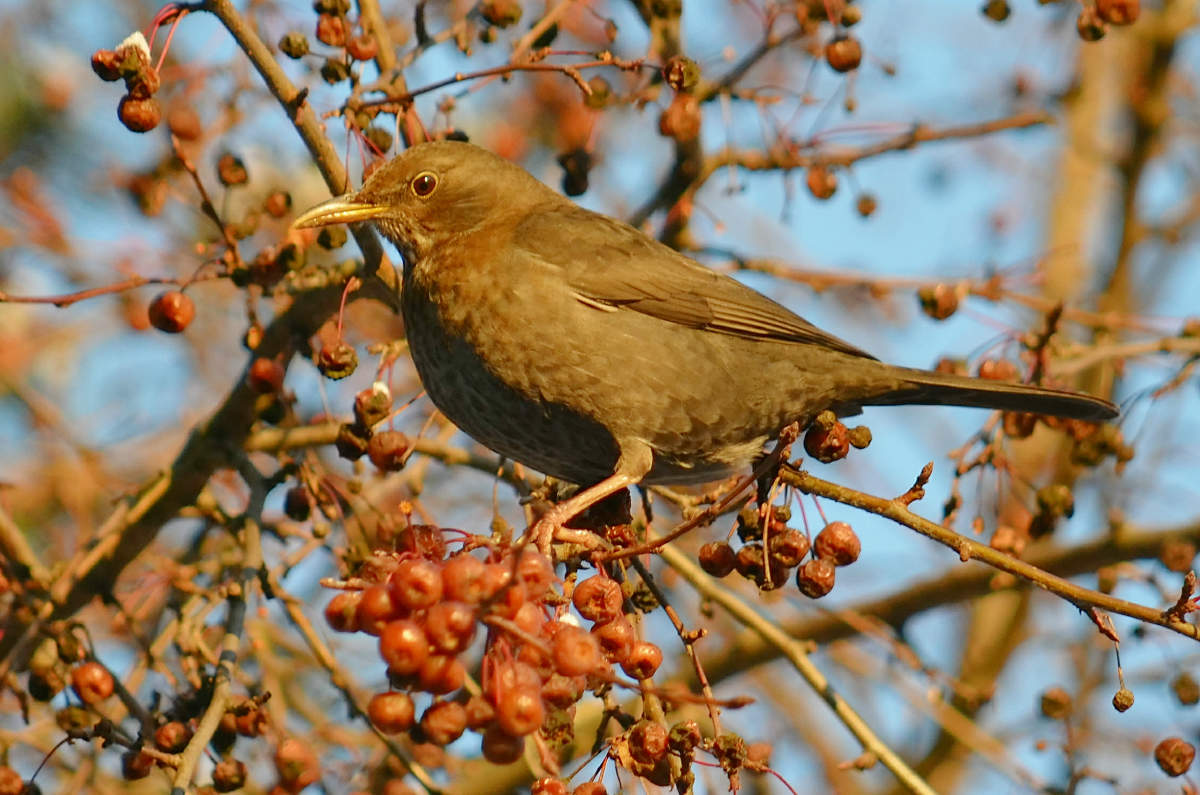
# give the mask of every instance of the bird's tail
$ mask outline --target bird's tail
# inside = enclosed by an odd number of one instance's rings
[[[1116,417],[1119,412],[1114,404],[1104,399],[1084,394],[1034,385],[998,381],[896,367],[896,375],[901,382],[899,387],[861,401],[865,405],[949,405],[975,407],[1041,414],[1091,421],[1100,421]]]

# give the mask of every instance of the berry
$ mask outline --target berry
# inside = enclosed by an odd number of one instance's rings
[[[1072,699],[1065,689],[1058,687],[1052,687],[1042,693],[1040,700],[1040,708],[1043,716],[1056,720],[1065,720],[1073,710]]]
[[[320,776],[319,762],[315,753],[309,744],[297,738],[286,738],[279,744],[274,755],[274,764],[281,783],[289,792],[297,792],[316,782]]]
[[[153,768],[154,762],[153,758],[139,750],[128,750],[122,756],[122,775],[125,780],[133,781],[147,777]]]
[[[613,621],[594,627],[592,633],[600,644],[601,651],[605,659],[618,665],[628,658],[636,638],[632,625],[626,618],[621,617]]]
[[[597,637],[581,628],[567,625],[554,635],[552,647],[552,661],[557,672],[568,677],[592,673],[604,663],[600,643]]]
[[[804,447],[806,452],[815,459],[823,463],[829,463],[844,458],[848,453],[850,445],[850,434],[845,425],[836,419],[832,412],[823,412],[806,431],[804,439]]]
[[[373,435],[368,443],[367,454],[372,463],[379,469],[383,471],[399,471],[405,464],[411,445],[408,438],[403,432],[388,430]]]
[[[621,663],[622,670],[628,675],[636,679],[649,679],[655,674],[662,661],[662,651],[657,645],[648,641],[640,640],[634,643],[627,658]]]
[[[489,762],[499,765],[511,764],[522,758],[525,744],[523,737],[515,736],[505,731],[498,725],[493,725],[486,730],[482,739],[482,754]]]
[[[228,152],[221,155],[218,160],[217,167],[218,178],[222,185],[230,187],[244,184],[248,182],[248,173],[244,162],[234,154]]]
[[[698,563],[704,571],[713,577],[722,578],[732,572],[735,567],[736,556],[732,548],[727,542],[721,541],[705,543],[698,552]]]
[[[0,766],[0,795],[25,795],[26,789],[24,781],[21,777],[15,770],[8,766]]]
[[[836,570],[832,562],[825,558],[809,559],[797,569],[796,580],[800,591],[811,598],[820,598],[828,594],[832,589],[835,582]]]
[[[379,635],[387,624],[393,620],[401,617],[401,609],[386,586],[376,585],[363,590],[356,611],[356,621],[359,629],[372,635]]]
[[[506,28],[518,22],[521,18],[523,10],[518,0],[484,0],[480,3],[479,10],[484,19],[491,24],[501,28]]]
[[[420,726],[426,740],[436,745],[443,746],[450,744],[461,736],[466,728],[466,713],[463,705],[453,701],[439,701],[434,703],[425,711],[420,720]]]
[[[390,391],[383,382],[377,382],[371,387],[360,391],[355,395],[354,410],[355,423],[364,428],[371,428],[389,415],[393,403]]]
[[[1164,773],[1171,777],[1177,777],[1187,772],[1195,757],[1195,747],[1191,744],[1178,737],[1169,737],[1159,742],[1154,749],[1154,756],[1155,760]]]
[[[181,721],[171,721],[157,728],[154,734],[154,743],[157,748],[166,753],[178,753],[186,747],[193,733]]]
[[[927,285],[920,288],[917,294],[919,303],[923,312],[931,318],[939,321],[947,319],[957,311],[959,304],[959,299],[956,289],[949,285],[940,283],[935,285]]]
[[[857,560],[861,551],[861,543],[849,524],[845,522],[837,521],[828,524],[817,536],[813,543],[814,551],[818,558],[828,559],[837,567],[849,565]]]
[[[527,685],[506,688],[496,696],[496,725],[509,734],[516,736],[525,736],[535,731],[541,726],[545,716],[545,709],[539,688]]]
[[[419,673],[430,656],[428,639],[421,625],[412,620],[402,619],[389,622],[379,634],[379,656],[387,663],[390,674],[398,676],[410,676]]]
[[[71,673],[71,685],[76,694],[85,704],[94,705],[103,701],[112,695],[115,686],[113,678],[109,672],[101,663],[94,661],[88,661],[74,668]]]
[[[486,697],[479,695],[473,695],[467,701],[464,706],[466,714],[467,728],[474,730],[480,730],[485,728],[495,720],[495,708]]]
[[[121,78],[121,65],[124,58],[118,53],[112,50],[103,49],[95,51],[91,58],[91,65],[94,72],[103,80],[107,82],[113,82]]]
[[[845,35],[833,38],[825,47],[825,58],[830,67],[841,74],[858,68],[862,59],[862,45],[854,36]]]
[[[348,26],[345,19],[331,14],[321,14],[318,19],[315,35],[318,41],[331,47],[344,47],[348,33]]]
[[[119,101],[118,112],[118,117],[122,124],[132,132],[143,133],[153,129],[160,123],[162,114],[159,102],[152,97],[136,98],[131,94],[127,94]]]
[[[407,693],[391,691],[374,695],[368,705],[367,713],[371,723],[385,733],[396,734],[404,732],[411,728],[414,722],[415,710],[412,698]]]
[[[810,544],[807,537],[802,533],[788,527],[781,532],[771,535],[768,539],[769,558],[773,564],[787,568],[798,566],[810,549]]]
[[[530,795],[567,795],[568,790],[565,783],[558,779],[547,777],[538,780],[534,782],[531,788]]]
[[[235,791],[245,786],[247,775],[247,766],[239,760],[230,758],[224,759],[215,766],[212,775],[214,790],[222,793]]]
[[[814,197],[820,200],[826,200],[833,196],[836,191],[838,182],[837,177],[829,167],[821,164],[816,164],[809,167],[806,173],[806,185]]]
[[[675,91],[689,91],[696,86],[700,78],[701,72],[699,65],[687,57],[677,55],[670,58],[663,66],[662,73],[664,81]]]
[[[359,592],[342,591],[336,594],[325,608],[325,618],[331,629],[337,632],[355,632],[359,630],[358,619],[358,607],[361,597]]]
[[[178,290],[169,290],[158,295],[151,303],[148,310],[150,323],[156,328],[167,333],[178,333],[186,329],[195,316],[195,307],[191,298]]]
[[[295,521],[300,522],[306,521],[310,517],[311,507],[307,487],[298,485],[290,488],[285,492],[283,509],[286,516]]]
[[[1140,16],[1140,0],[1096,0],[1095,9],[1100,18],[1112,25],[1122,26],[1132,24]]]
[[[444,598],[478,606],[484,599],[485,576],[489,574],[488,566],[477,558],[469,554],[463,553],[450,558],[443,566],[441,572]]]
[[[1134,693],[1125,687],[1121,687],[1113,696],[1112,703],[1115,710],[1121,713],[1125,712],[1133,706],[1134,702]]]
[[[440,566],[424,558],[410,558],[401,562],[389,578],[388,586],[394,598],[398,604],[409,610],[420,610],[438,603],[443,598],[443,580]]]
[[[527,548],[521,552],[518,560],[516,573],[519,581],[524,585],[527,597],[535,601],[543,598],[556,579],[552,562],[543,554],[533,549]]]
[[[629,734],[629,747],[631,755],[639,761],[645,764],[652,764],[664,758],[669,750],[667,728],[661,724],[653,721],[643,720],[634,725]]]
[[[613,620],[622,614],[622,607],[624,598],[621,587],[617,582],[606,576],[596,575],[577,584],[572,597],[573,604],[583,618],[598,623],[605,623]]]
[[[309,43],[307,37],[299,31],[290,31],[283,36],[278,43],[278,49],[290,58],[295,59],[301,58],[309,52]]]
[[[444,695],[459,689],[463,686],[466,674],[465,668],[456,656],[429,654],[417,674],[418,682],[423,690],[436,695]]]
[[[475,610],[468,604],[456,601],[443,601],[428,608],[425,619],[425,631],[430,643],[435,650],[448,654],[460,652],[469,646],[474,637],[477,625]]]

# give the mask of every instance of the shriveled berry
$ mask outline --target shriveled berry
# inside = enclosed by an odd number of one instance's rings
[[[737,552],[735,558],[735,568],[741,576],[758,582],[765,578],[765,558],[762,544],[758,541],[742,546]]]
[[[384,419],[390,414],[393,402],[390,391],[384,383],[376,382],[372,386],[357,393],[354,402],[354,415],[356,424],[369,429]]]
[[[467,724],[467,728],[474,730],[482,730],[495,720],[495,708],[485,696],[476,694],[470,697],[464,705]]]
[[[606,660],[618,665],[627,659],[636,640],[636,636],[631,623],[624,616],[604,624],[598,625],[592,629],[592,633],[600,644],[601,652]]]
[[[832,589],[835,583],[836,570],[832,562],[825,558],[809,559],[797,569],[796,580],[798,587],[803,594],[815,599],[827,595]]]
[[[539,600],[544,596],[556,579],[552,562],[542,553],[530,548],[525,548],[520,554],[517,565],[517,578],[524,586],[528,597],[533,600]]]
[[[722,579],[734,570],[736,561],[736,555],[729,543],[722,541],[716,541],[703,544],[698,553],[698,562],[702,569],[710,575]]]
[[[159,294],[151,303],[148,310],[150,323],[156,328],[167,333],[180,333],[190,324],[195,315],[195,306],[191,298],[178,290],[170,290]]]
[[[437,604],[443,598],[443,582],[441,566],[424,558],[409,558],[401,562],[390,576],[388,585],[397,603],[409,610],[419,610]]]
[[[1190,673],[1184,672],[1176,676],[1171,683],[1171,689],[1179,703],[1186,706],[1193,706],[1200,702],[1200,685]]]
[[[518,0],[483,0],[479,6],[480,13],[489,23],[501,28],[506,28],[518,22],[521,18],[523,10]]]
[[[307,488],[303,486],[298,485],[290,488],[285,492],[283,511],[291,519],[298,522],[306,521],[311,513],[311,505]]]
[[[379,652],[381,657],[388,666],[389,673],[398,676],[409,676],[419,673],[430,655],[428,638],[422,626],[411,619],[399,619],[388,622],[379,633]]]
[[[598,623],[605,623],[613,620],[621,615],[624,598],[620,584],[606,576],[596,575],[577,584],[572,597],[573,604],[583,618]]]
[[[702,110],[698,99],[693,93],[676,93],[667,108],[663,110],[659,118],[659,131],[662,136],[671,138],[680,143],[685,143],[698,138],[702,125]]]
[[[559,673],[554,673],[543,684],[541,690],[542,697],[546,704],[556,709],[566,709],[577,703],[584,693],[587,683],[587,679],[584,675],[574,676],[565,676]]]
[[[347,54],[356,61],[368,61],[373,59],[378,55],[379,49],[378,40],[369,33],[347,39],[345,47]],[[383,151],[389,147],[380,147]]]
[[[806,535],[795,529],[787,528],[770,536],[767,541],[768,549],[768,556],[775,564],[790,568],[798,566],[810,549],[810,543]]]
[[[636,679],[649,679],[654,675],[661,664],[663,657],[662,652],[659,646],[649,641],[639,640],[634,643],[626,659],[621,662],[621,668],[628,675]]]
[[[383,471],[398,471],[403,468],[412,445],[407,435],[402,432],[391,430],[386,430],[372,435],[367,448],[367,456],[377,468]]]
[[[668,729],[659,722],[647,720],[643,720],[635,724],[628,734],[630,754],[637,760],[646,764],[651,764],[664,758],[669,750],[668,739]]]
[[[559,779],[547,777],[538,780],[533,783],[531,787],[530,795],[567,795],[568,792],[567,785]]]
[[[335,447],[340,457],[352,461],[357,460],[367,453],[370,431],[351,423],[344,423],[339,427],[335,442]]]
[[[828,524],[818,534],[813,543],[814,551],[818,558],[828,559],[836,566],[844,566],[849,565],[857,560],[861,551],[861,543],[849,524],[845,522],[837,521]]]
[[[113,82],[121,78],[121,65],[124,57],[112,50],[102,49],[96,51],[91,58],[91,65],[94,72],[103,80],[107,82]]]
[[[348,33],[348,24],[344,18],[330,14],[321,14],[318,18],[315,34],[317,40],[331,47],[344,47]]]
[[[1197,553],[1196,544],[1186,539],[1169,539],[1163,543],[1159,555],[1159,559],[1163,566],[1170,571],[1178,573],[1184,573],[1191,571],[1193,562]]]
[[[301,58],[309,52],[309,43],[307,38],[301,31],[291,31],[282,36],[278,44],[278,49],[290,58],[295,59]]]
[[[1125,687],[1121,687],[1114,695],[1112,701],[1113,706],[1116,711],[1122,713],[1126,711],[1132,707],[1135,699],[1132,691]]]
[[[155,128],[160,123],[162,114],[161,107],[158,101],[152,97],[137,98],[130,94],[126,94],[120,101],[118,107],[118,118],[125,127],[131,131],[139,133],[144,133]]]
[[[849,432],[845,425],[837,420],[829,424],[814,422],[805,433],[804,442],[805,451],[813,458],[823,463],[829,463],[844,458],[848,453],[850,445],[850,439]]]
[[[1187,772],[1195,758],[1195,746],[1178,737],[1169,737],[1159,742],[1154,749],[1154,759],[1159,766],[1169,777],[1177,777]]]
[[[113,678],[109,672],[101,663],[94,661],[89,661],[81,664],[73,669],[71,673],[71,685],[77,695],[85,704],[94,705],[103,701],[112,695],[115,686]]]
[[[675,91],[690,91],[699,81],[701,73],[699,65],[691,59],[680,55],[670,57],[661,69],[664,81]]]
[[[939,320],[949,319],[957,310],[959,305],[959,297],[956,289],[950,285],[940,283],[935,285],[927,285],[920,288],[917,293],[920,306],[923,312],[932,319]]]
[[[244,184],[248,182],[248,172],[242,159],[231,153],[226,152],[219,157],[217,165],[217,176],[222,185],[230,187]]]
[[[1006,359],[989,358],[980,362],[978,369],[978,376],[983,379],[1001,381],[1020,381],[1020,373],[1016,364]]]
[[[1073,709],[1072,699],[1067,691],[1061,687],[1051,687],[1042,693],[1040,700],[1040,708],[1043,716],[1056,720],[1062,720],[1070,716]]]
[[[26,795],[26,789],[24,781],[18,773],[12,768],[3,764],[0,768],[0,795]]]
[[[403,692],[389,691],[374,695],[368,705],[367,713],[371,723],[385,733],[394,734],[405,732],[412,727],[415,717],[415,709],[411,695]]]

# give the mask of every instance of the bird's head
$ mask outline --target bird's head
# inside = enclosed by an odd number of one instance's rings
[[[458,141],[440,141],[416,145],[377,169],[359,191],[331,199],[304,212],[294,220],[293,226],[299,228],[368,221],[397,246],[409,264],[422,259],[441,243],[458,234],[470,232],[535,206],[538,202],[563,199],[520,168],[475,145]]]

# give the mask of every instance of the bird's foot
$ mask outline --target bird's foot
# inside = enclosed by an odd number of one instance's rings
[[[556,507],[543,515],[530,529],[527,534],[543,554],[549,555],[553,542],[578,545],[590,550],[599,549],[603,545],[601,539],[594,533],[590,531],[564,527],[563,523],[573,517],[571,513],[561,512]]]

